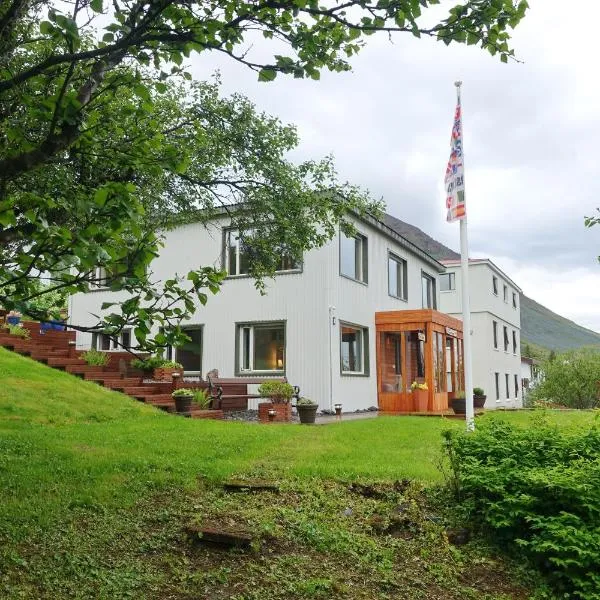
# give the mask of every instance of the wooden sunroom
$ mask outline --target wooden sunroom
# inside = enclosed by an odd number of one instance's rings
[[[427,412],[439,413],[448,410],[450,400],[458,390],[464,390],[463,347],[462,321],[435,310],[434,309],[378,312],[375,316],[377,341],[377,377],[379,410],[383,412],[408,413],[415,411],[415,404],[411,386],[414,382],[427,384],[428,390]]]

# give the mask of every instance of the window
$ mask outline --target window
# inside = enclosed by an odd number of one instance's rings
[[[407,299],[407,265],[406,261],[390,253],[388,256],[388,292],[390,296],[405,300]]]
[[[498,350],[498,323],[495,321],[493,321],[493,338],[494,348]]]
[[[508,289],[507,285],[504,285],[503,288],[503,298],[505,303],[508,303]]]
[[[285,369],[285,322],[270,322],[268,323],[257,323],[241,324],[237,326],[238,372],[264,372],[283,373]]]
[[[426,273],[422,272],[422,307],[427,308],[436,309],[435,279]]]
[[[253,233],[249,231],[242,235],[236,230],[226,230],[225,235],[224,260],[226,267],[229,276],[246,275],[250,272],[250,249],[247,243]],[[282,248],[280,261],[276,268],[276,272],[294,271],[299,269],[299,263]]]
[[[512,332],[512,340],[513,350],[513,354],[516,354],[517,352],[517,339],[516,332],[514,329]]]
[[[118,350],[125,350],[131,347],[131,329],[127,329],[122,331],[120,335],[116,337],[112,337],[104,333],[92,333],[92,342],[91,347],[97,350],[103,351]]]
[[[104,288],[108,286],[107,279],[107,272],[106,268],[102,266],[97,266],[94,270],[92,274],[92,286],[99,288]]]
[[[506,394],[506,398],[507,400],[510,399],[509,380],[509,374],[505,374],[505,378]]]
[[[166,354],[168,359],[177,361],[182,364],[184,371],[189,374],[202,374],[202,368],[203,332],[203,325],[197,325],[195,326],[186,326],[182,327],[182,332],[190,339],[179,346],[174,348]]]
[[[500,389],[499,378],[499,374],[497,371],[495,374],[495,385],[496,397],[496,401],[499,401],[500,399]]]
[[[509,341],[508,330],[507,326],[503,326],[503,333],[504,347],[504,351],[508,353],[509,345]]]
[[[340,350],[341,374],[368,375],[368,329],[362,327],[344,323],[340,323]]]
[[[442,292],[455,290],[455,273],[444,273],[439,276],[440,284],[440,291]]]
[[[515,398],[518,398],[519,394],[519,385],[518,376],[516,373],[514,376],[514,384],[515,394]]]
[[[512,304],[513,308],[517,309],[517,296],[516,292],[513,292],[512,295]]]
[[[368,254],[367,237],[360,235],[353,237],[347,237],[342,233],[340,236],[340,273],[345,276],[364,283],[368,283]]]
[[[496,276],[493,276],[493,293],[496,295],[498,295],[498,280]]]

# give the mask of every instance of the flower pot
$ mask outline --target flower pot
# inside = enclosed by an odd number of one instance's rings
[[[316,416],[318,405],[297,405],[296,407],[301,424],[315,424]]]
[[[191,409],[193,400],[193,396],[173,396],[175,403],[176,412],[184,416],[191,416]]]
[[[428,390],[415,389],[412,391],[413,401],[413,409],[417,412],[427,412],[428,408],[429,393]]]
[[[453,410],[455,414],[459,414],[463,415],[466,414],[466,401],[463,397],[462,399],[455,398],[451,401],[451,405]]]
[[[484,408],[487,396],[485,395],[477,396],[479,395],[474,395],[473,398],[474,404],[474,408],[478,408],[480,409]]]
[[[181,377],[183,377],[183,369],[179,368],[166,368],[160,367],[154,369],[153,374],[153,379],[156,381],[172,381],[173,374],[177,373]]]

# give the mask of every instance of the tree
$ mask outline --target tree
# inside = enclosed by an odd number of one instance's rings
[[[324,243],[350,210],[360,212],[378,209],[353,187],[339,185],[330,160],[293,166],[282,157],[296,143],[295,132],[257,114],[241,97],[231,105],[219,104],[213,92],[190,81],[182,62],[193,53],[220,52],[256,71],[261,81],[270,81],[280,73],[317,79],[323,67],[337,72],[350,69],[347,59],[360,50],[365,37],[375,32],[406,32],[450,42],[477,44],[506,61],[514,54],[508,45],[509,33],[526,13],[527,2],[470,0],[451,9],[446,20],[424,27],[421,13],[437,0],[351,1],[321,6],[314,0],[255,1],[135,0],[79,0],[55,5],[49,0],[9,0],[0,9],[0,241],[4,253],[0,262],[0,302],[9,308],[20,304],[33,313],[32,302],[43,293],[84,291],[99,282],[128,291],[131,297],[95,327],[112,332],[131,324],[142,346],[153,347],[149,333],[153,323],[176,323],[195,310],[195,301],[206,302],[206,291],[217,292],[222,274],[208,266],[165,282],[152,282],[148,267],[161,245],[153,217],[180,213],[180,218],[208,218],[219,204],[228,209],[232,201],[243,201],[245,208],[234,213],[254,252],[253,273],[259,280],[273,271],[273,242],[288,244],[293,255]],[[263,62],[254,57],[248,45],[258,33],[290,51]],[[160,336],[158,344],[175,341],[180,334],[176,326]],[[230,142],[223,156],[218,136]],[[50,284],[41,289],[36,281],[43,275]],[[276,144],[261,143],[260,133]]]
[[[560,406],[566,406],[570,408],[583,409],[600,407],[600,350],[591,348],[584,348],[555,355],[553,359],[549,359],[544,362],[541,368],[544,375],[541,382],[532,390],[531,395],[533,401],[543,401]]]

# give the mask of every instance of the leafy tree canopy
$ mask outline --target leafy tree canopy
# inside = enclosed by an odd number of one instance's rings
[[[219,52],[257,72],[261,81],[270,81],[280,73],[317,79],[323,67],[337,72],[349,69],[348,59],[362,48],[365,36],[378,32],[405,32],[451,42],[477,44],[506,61],[512,55],[508,35],[526,13],[527,2],[470,0],[452,8],[444,21],[424,25],[427,10],[436,0],[352,0],[322,5],[313,0],[273,1],[115,0],[76,0],[54,3],[48,0],[9,0],[0,7],[0,141],[0,303],[9,308],[21,306],[34,317],[46,318],[48,310],[37,299],[45,293],[85,291],[97,283],[129,292],[130,298],[100,318],[95,328],[113,332],[132,324],[143,348],[178,340],[180,333],[176,326],[152,340],[149,335],[153,324],[174,326],[207,300],[207,292],[217,292],[223,274],[208,266],[163,282],[154,281],[148,266],[161,247],[157,228],[171,225],[175,220],[210,219],[217,209],[231,211],[232,203],[243,203],[243,209],[231,213],[253,253],[252,273],[259,280],[272,272],[283,243],[292,256],[326,242],[349,211],[377,211],[378,207],[356,188],[338,183],[331,159],[294,165],[284,155],[297,144],[296,130],[258,112],[244,97],[219,98],[218,85],[192,82],[182,63],[194,53]],[[275,54],[269,61],[258,60],[249,45],[259,34],[272,41]],[[38,286],[42,275],[50,285]]]

